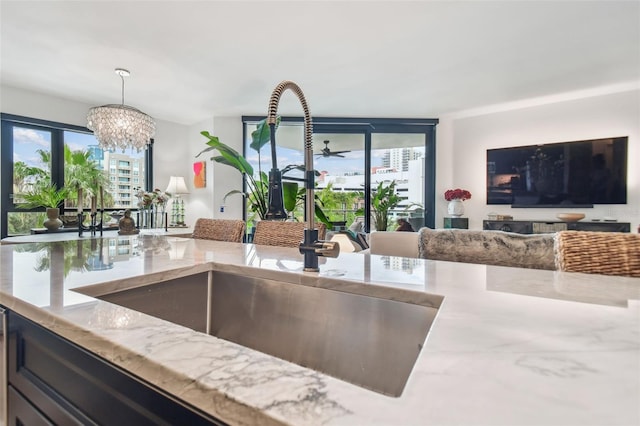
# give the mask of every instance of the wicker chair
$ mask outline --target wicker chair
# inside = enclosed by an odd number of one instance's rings
[[[253,244],[263,245],[289,247],[298,247],[304,238],[304,230],[306,227],[306,222],[296,222],[266,221],[265,220],[257,222],[253,240]],[[318,232],[318,238],[321,240],[325,238],[326,230],[326,226],[322,223],[316,223],[315,225]]]
[[[245,222],[241,220],[211,219],[199,218],[196,222],[192,236],[192,238],[232,242],[242,242],[245,229]]]
[[[575,231],[561,231],[556,234],[555,241],[556,265],[560,271],[636,277],[640,277],[640,235],[623,233]]]

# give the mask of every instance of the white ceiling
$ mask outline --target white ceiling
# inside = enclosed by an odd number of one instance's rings
[[[494,104],[616,84],[640,81],[640,1],[291,1],[12,1],[0,0],[1,83],[96,105],[120,102],[120,79],[113,71],[117,66],[129,69],[132,74],[126,81],[125,103],[140,109],[156,118],[189,125],[214,116],[266,115],[269,97],[276,84],[285,79],[296,81],[304,92],[313,116],[419,117],[435,118],[448,113]],[[302,115],[296,96],[284,93],[278,112],[283,115]]]

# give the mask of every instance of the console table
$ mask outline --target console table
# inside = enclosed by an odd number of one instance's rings
[[[626,222],[608,221],[581,221],[573,222],[551,221],[525,221],[503,220],[483,220],[483,230],[498,230],[526,234],[551,233],[566,230],[593,231],[608,232],[630,232],[630,223]]]

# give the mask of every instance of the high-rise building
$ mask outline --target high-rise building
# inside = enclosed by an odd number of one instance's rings
[[[408,147],[406,148],[399,148],[389,149],[384,155],[382,161],[384,167],[394,169],[398,171],[409,171],[409,162],[422,157],[424,152],[424,148]]]
[[[129,155],[105,151],[103,168],[107,171],[111,185],[110,189],[114,202],[114,208],[136,208],[138,199],[134,196],[139,188],[145,188],[145,166],[144,157],[138,158],[134,158]]]

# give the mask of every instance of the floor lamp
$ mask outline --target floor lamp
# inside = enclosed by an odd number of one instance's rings
[[[174,198],[172,202],[172,209],[170,227],[186,227],[184,221],[185,215],[184,202],[181,197],[182,194],[188,194],[189,192],[185,183],[184,177],[178,176],[171,176],[168,186],[165,192],[169,193]]]

